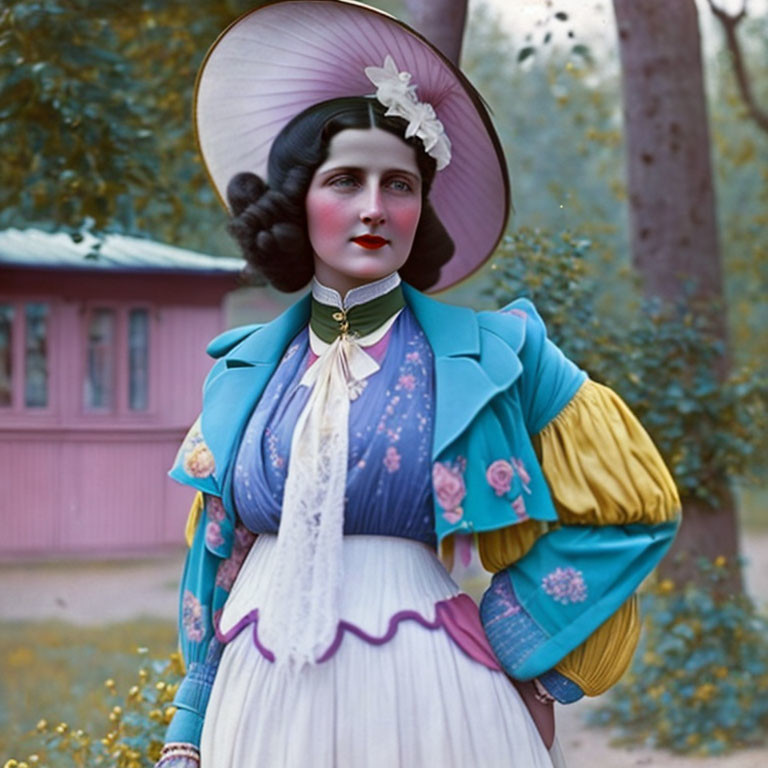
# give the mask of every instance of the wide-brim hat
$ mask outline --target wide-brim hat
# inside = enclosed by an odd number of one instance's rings
[[[504,232],[510,204],[509,179],[501,145],[480,95],[456,66],[420,34],[384,12],[345,0],[280,0],[260,6],[238,18],[220,35],[207,54],[197,77],[194,112],[197,138],[204,165],[221,201],[226,207],[225,192],[231,177],[247,170],[266,178],[268,154],[276,136],[291,119],[315,103],[339,97],[373,95],[376,89],[363,70],[367,67],[383,67],[387,56],[391,56],[399,71],[410,72],[418,100],[431,104],[451,144],[450,165],[437,172],[428,198],[455,243],[454,257],[442,268],[440,279],[431,291],[443,290],[468,276],[489,258]]]

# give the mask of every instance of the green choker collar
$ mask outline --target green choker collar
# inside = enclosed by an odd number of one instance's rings
[[[313,295],[311,299],[310,327],[321,340],[331,344],[341,333],[348,333],[362,337],[374,331],[396,312],[405,306],[402,287],[399,283],[395,288],[380,296],[346,310],[319,302]]]

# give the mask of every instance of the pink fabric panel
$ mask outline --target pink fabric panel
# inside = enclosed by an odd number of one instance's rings
[[[469,596],[465,594],[460,594],[455,597],[436,604],[437,618],[450,636],[463,651],[473,659],[491,669],[501,670],[500,664],[496,658],[487,639],[480,620],[478,608]]]

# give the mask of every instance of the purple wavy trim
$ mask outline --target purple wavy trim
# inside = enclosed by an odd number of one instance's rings
[[[219,624],[222,611],[217,612],[214,621],[215,633],[218,640],[223,643],[228,643],[232,640],[249,624],[253,624],[253,636],[254,644],[264,658],[271,662],[275,662],[275,655],[260,642],[258,635],[258,627],[259,609],[254,609],[239,620],[230,630],[225,633],[220,630]]]
[[[429,621],[416,611],[410,610],[399,611],[390,618],[387,630],[382,636],[371,635],[351,622],[340,621],[333,642],[317,661],[322,664],[335,656],[347,632],[372,645],[384,645],[395,636],[400,622],[408,620],[415,621],[428,630],[444,629],[454,642],[472,659],[493,670],[502,670],[486,637],[479,618],[477,607],[468,595],[460,594],[455,597],[435,603],[435,621]],[[217,612],[214,621],[216,637],[223,643],[229,643],[248,625],[253,624],[253,637],[254,645],[264,658],[273,663],[276,656],[260,642],[258,635],[259,609],[254,609],[244,616],[228,632],[222,632],[219,627],[221,611]]]

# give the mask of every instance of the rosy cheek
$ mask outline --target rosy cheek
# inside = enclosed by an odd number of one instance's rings
[[[421,206],[420,201],[416,201],[414,204],[401,206],[391,211],[390,216],[390,220],[393,227],[400,233],[404,235],[408,235],[415,232],[421,215]]]
[[[332,237],[344,231],[347,224],[343,206],[338,199],[330,198],[321,198],[308,201],[307,208],[308,226],[311,237],[324,238]]]

